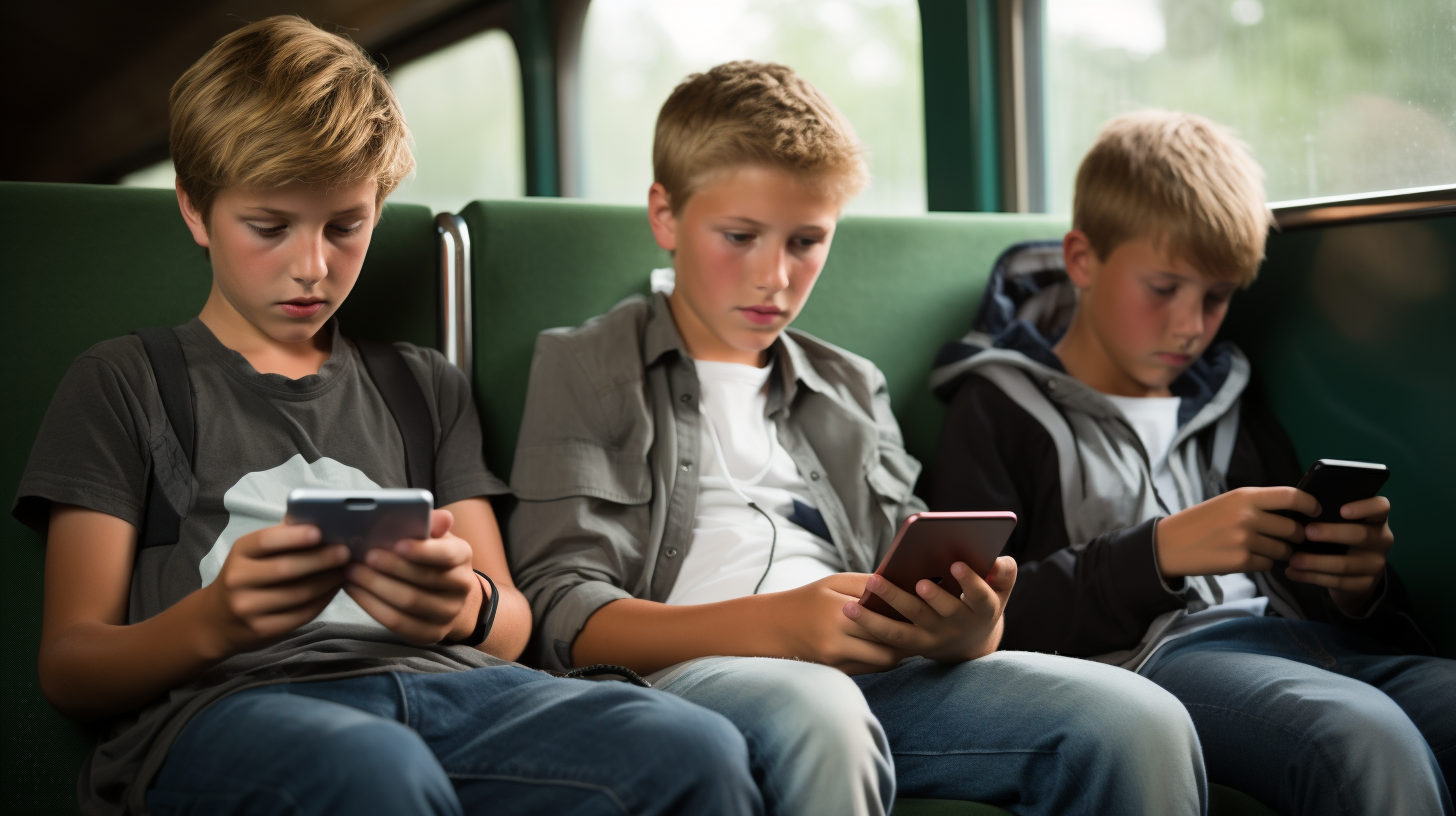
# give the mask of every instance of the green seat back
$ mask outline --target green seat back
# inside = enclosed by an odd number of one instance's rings
[[[1455,484],[1451,463],[1456,462],[1456,321],[1456,218],[1446,217],[1293,230],[1271,235],[1264,267],[1251,289],[1236,296],[1223,332],[1246,351],[1305,467],[1319,457],[1383,462],[1392,469],[1384,494],[1392,499],[1391,525],[1397,541],[1389,556],[1416,602],[1420,621],[1447,657],[1456,656],[1456,610],[1445,597],[1450,576],[1456,571],[1447,500]]]
[[[967,331],[994,258],[1008,245],[1022,240],[1059,237],[1066,223],[1057,217],[1014,215],[939,215],[914,218],[846,217],[840,224],[824,271],[796,326],[874,361],[885,373],[910,452],[928,464],[937,442],[943,409],[928,392],[929,367],[940,344]],[[657,247],[647,225],[645,208],[538,199],[523,201],[476,201],[462,211],[472,242],[475,391],[484,424],[488,464],[501,476],[509,475],[536,335],[546,328],[578,325],[633,293],[647,293],[649,269],[671,264],[667,254]]]
[[[0,183],[0,241],[4,291],[0,301],[0,331],[5,399],[0,404],[5,432],[0,441],[0,494],[7,510],[0,519],[0,541],[6,564],[3,640],[5,802],[20,811],[75,812],[77,772],[91,744],[86,730],[57,714],[41,696],[37,676],[44,549],[41,537],[12,519],[8,511],[37,429],[57,385],[75,357],[95,343],[143,327],[181,324],[199,312],[210,288],[210,266],[184,226],[172,191],[85,185]],[[404,339],[432,347],[436,342],[435,232],[431,212],[420,205],[389,205],[376,231],[361,280],[340,315],[346,332],[383,339]]]

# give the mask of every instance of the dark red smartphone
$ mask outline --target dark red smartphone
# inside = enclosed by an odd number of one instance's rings
[[[915,594],[915,585],[922,579],[927,579],[947,588],[958,597],[961,593],[949,567],[957,561],[963,562],[984,578],[1002,551],[1017,522],[1015,513],[1007,511],[988,512],[926,512],[913,515],[904,521],[876,573],[904,591]],[[858,602],[867,609],[900,621],[908,620],[876,594],[867,590]]]

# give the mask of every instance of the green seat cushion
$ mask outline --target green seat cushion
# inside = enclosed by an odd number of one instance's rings
[[[37,676],[44,550],[42,538],[10,517],[8,512],[37,428],[59,381],[75,357],[95,343],[145,326],[176,325],[196,316],[210,291],[210,267],[183,223],[172,191],[85,185],[0,183],[0,245],[3,249],[4,296],[0,298],[0,331],[3,338],[4,434],[0,439],[0,493],[7,511],[0,520],[0,543],[6,559],[3,640],[5,802],[22,811],[75,812],[77,772],[91,744],[86,730],[57,714],[41,696]],[[433,217],[427,207],[389,204],[375,235],[356,293],[340,312],[344,327],[351,333],[434,345],[436,338]]]
[[[928,373],[939,345],[967,331],[994,258],[1011,243],[1036,238],[1059,238],[1067,223],[1059,217],[1018,215],[939,215],[916,218],[847,217],[841,221],[826,267],[796,326],[873,360],[885,373],[910,452],[928,464],[937,442],[943,409],[928,392]],[[649,269],[671,265],[668,255],[657,247],[647,225],[645,208],[538,199],[522,201],[476,201],[460,213],[467,223],[472,241],[475,389],[485,431],[488,463],[501,476],[509,476],[536,334],[547,328],[576,325],[606,311],[627,295],[647,292]]]

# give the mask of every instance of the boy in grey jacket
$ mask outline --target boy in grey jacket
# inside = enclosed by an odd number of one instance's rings
[[[997,263],[974,334],[943,349],[931,382],[951,406],[928,496],[938,510],[1011,509],[1023,518],[1005,551],[1021,563],[1020,581],[1008,605],[1005,641],[1013,647],[1089,657],[1138,671],[1185,701],[1199,730],[1211,781],[1238,788],[1285,813],[1450,813],[1448,785],[1456,755],[1456,710],[1446,701],[1456,684],[1456,663],[1412,654],[1431,650],[1404,611],[1384,557],[1393,542],[1385,497],[1345,505],[1342,524],[1300,524],[1278,511],[1316,512],[1314,498],[1291,487],[1302,472],[1282,428],[1252,391],[1250,363],[1232,343],[1211,344],[1237,287],[1251,283],[1262,256],[1269,220],[1258,167],[1226,132],[1199,117],[1150,111],[1112,121],[1089,153],[1078,173],[1072,229],[1060,244],[1015,246]],[[1350,545],[1349,555],[1318,555],[1293,549],[1304,540]]]
[[[652,299],[633,298],[579,328],[547,331],[538,341],[512,479],[520,503],[510,522],[510,556],[537,622],[532,657],[554,669],[607,661],[650,675],[657,687],[727,716],[747,737],[752,765],[770,811],[791,814],[858,814],[887,812],[895,794],[990,801],[1027,813],[1195,813],[1206,803],[1201,763],[1185,712],[1155,685],[1111,667],[1044,655],[998,652],[1003,604],[1015,580],[1015,562],[1002,557],[984,580],[960,564],[955,587],[894,587],[871,575],[902,519],[924,507],[911,493],[920,466],[905,452],[880,371],[868,361],[788,327],[806,301],[827,256],[842,205],[865,183],[861,146],[839,111],[809,83],[778,64],[730,63],[688,78],[666,101],[657,124],[648,218],[657,242],[675,258]],[[900,623],[865,610],[855,602],[867,586],[914,622]]]

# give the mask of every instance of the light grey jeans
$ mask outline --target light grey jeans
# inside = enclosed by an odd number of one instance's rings
[[[654,676],[654,686],[726,716],[748,741],[751,767],[771,814],[886,814],[896,796],[968,800],[998,805],[1019,814],[1195,814],[1206,811],[1207,789],[1200,745],[1187,712],[1172,695],[1130,671],[1087,661],[1025,652],[999,652],[981,659],[952,665],[916,658],[885,672],[852,678],[821,665],[769,658],[707,657],[677,665]]]

